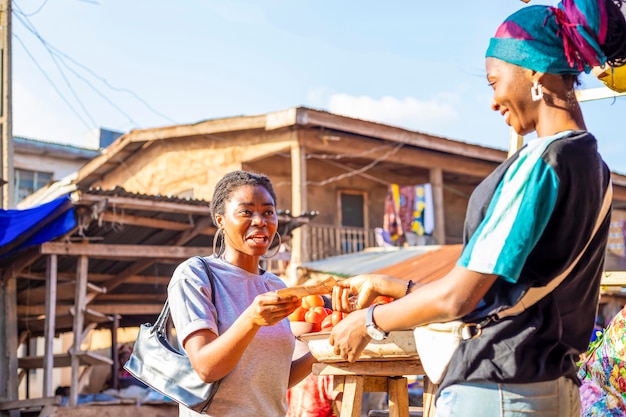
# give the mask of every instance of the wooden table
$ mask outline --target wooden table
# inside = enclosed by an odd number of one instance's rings
[[[387,392],[389,400],[389,417],[409,417],[408,386],[406,375],[424,375],[424,417],[434,417],[434,399],[438,386],[431,383],[425,375],[420,361],[417,357],[408,359],[386,360],[381,361],[369,360],[352,363],[347,362],[319,363],[313,365],[313,373],[317,375],[333,375],[335,390],[343,392],[340,417],[361,417],[362,398],[364,392]]]

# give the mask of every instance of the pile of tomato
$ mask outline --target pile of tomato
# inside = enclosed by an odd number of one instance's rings
[[[301,298],[301,306],[297,307],[287,318],[291,321],[303,321],[313,324],[312,332],[329,331],[344,317],[344,313],[324,307],[324,298],[320,295],[309,295]]]
[[[301,305],[294,310],[287,318],[291,321],[309,322],[313,325],[311,332],[324,332],[331,331],[333,327],[343,319],[346,313],[335,311],[329,308],[325,307],[324,298],[320,295],[309,295],[301,298]],[[379,296],[372,304],[385,304],[394,300],[389,297]]]

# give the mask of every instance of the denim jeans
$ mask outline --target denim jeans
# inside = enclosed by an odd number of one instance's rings
[[[522,384],[476,383],[465,383],[449,386],[442,391],[436,402],[436,417],[560,417],[580,417],[580,403],[578,386],[571,379],[563,377],[556,380],[544,382]]]

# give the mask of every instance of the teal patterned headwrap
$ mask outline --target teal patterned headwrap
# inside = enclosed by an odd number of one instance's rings
[[[512,14],[500,25],[487,50],[486,57],[492,57],[536,71],[557,74],[577,74],[582,71],[589,72],[592,67],[605,64],[607,58],[599,46],[605,42],[607,27],[607,19],[605,0],[562,0],[557,7],[538,5],[528,6]]]

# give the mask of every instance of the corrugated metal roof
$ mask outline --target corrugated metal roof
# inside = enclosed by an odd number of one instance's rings
[[[373,272],[385,274],[399,278],[424,283],[436,280],[441,278],[451,270],[455,265],[460,256],[463,245],[459,244],[453,245],[444,245],[439,247],[435,250],[429,251],[422,254],[398,263],[379,269]]]
[[[13,138],[15,150],[27,153],[42,154],[49,154],[67,158],[89,160],[99,155],[101,151],[97,149],[87,148],[69,144],[64,144],[22,137],[18,136],[14,136]]]
[[[451,245],[445,246],[435,245],[417,246],[397,248],[369,248],[357,253],[332,257],[322,260],[304,263],[300,268],[313,272],[344,277],[367,273],[385,273],[400,278],[418,280],[416,275],[424,275],[423,279],[427,279],[432,275],[436,275],[443,269],[450,270],[458,258],[460,253],[461,245]],[[440,265],[424,265],[435,261]],[[420,261],[423,257],[427,262]],[[419,272],[423,271],[428,273]]]

